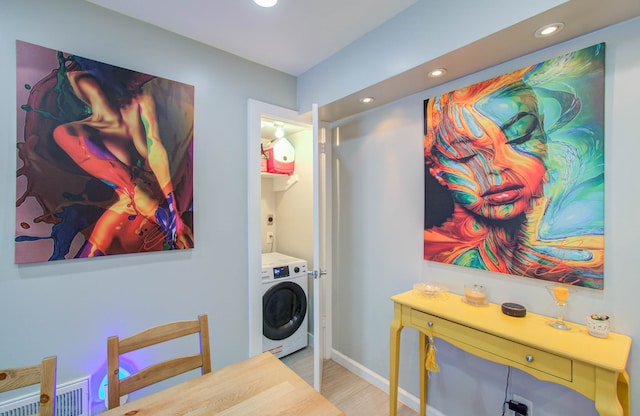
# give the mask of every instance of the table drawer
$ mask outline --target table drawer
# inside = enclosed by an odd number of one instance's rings
[[[418,328],[428,329],[428,321],[433,323],[432,327],[434,336],[446,340],[466,344],[475,350],[479,349],[493,355],[523,366],[537,370],[568,381],[572,381],[572,359],[560,356],[479,330],[456,323],[427,313],[412,309],[410,313],[411,325]]]

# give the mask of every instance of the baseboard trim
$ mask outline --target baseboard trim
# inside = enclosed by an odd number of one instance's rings
[[[357,362],[348,357],[336,350],[332,349],[331,359],[344,367],[353,373],[361,377],[371,384],[379,388],[388,394],[389,390],[389,381],[383,377]],[[398,397],[399,401],[419,413],[419,398],[413,395],[401,388],[398,389]],[[427,413],[431,416],[445,416],[442,412],[428,405],[427,406]]]

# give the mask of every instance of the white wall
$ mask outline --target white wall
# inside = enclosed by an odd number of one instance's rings
[[[276,193],[277,215],[277,227],[278,251],[282,253],[307,260],[309,266],[313,266],[313,140],[312,129],[306,129],[287,138],[295,148],[295,170],[294,174],[298,176],[298,182],[286,191]]]
[[[106,337],[116,334],[129,334],[155,324],[172,320],[193,318],[200,313],[209,313],[213,367],[217,368],[248,356],[247,213],[247,99],[252,98],[289,108],[296,107],[296,78],[289,76],[79,0],[3,0],[0,9],[0,87],[3,92],[0,103],[0,207],[0,368],[31,364],[50,354],[58,355],[58,381],[63,382],[92,374],[106,361]],[[18,39],[190,84],[195,86],[195,249],[191,250],[23,265],[14,265],[16,154],[15,43]],[[11,396],[7,392],[0,400]]]
[[[583,317],[594,311],[603,311],[613,317],[614,330],[638,339],[640,330],[637,320],[640,310],[635,294],[640,291],[637,268],[637,237],[640,232],[640,219],[637,208],[640,204],[640,184],[635,168],[640,148],[637,131],[638,105],[637,93],[640,89],[640,19],[636,19],[472,75],[376,109],[334,123],[334,201],[334,217],[333,348],[383,377],[388,378],[389,328],[393,312],[389,296],[409,289],[417,281],[434,280],[445,282],[453,292],[461,293],[464,282],[477,282],[487,286],[493,302],[515,301],[524,304],[531,312],[552,315],[555,311],[542,281],[489,273],[473,269],[422,261],[423,197],[423,100],[430,97],[603,41],[607,43],[605,86],[605,199],[605,247],[605,291],[582,290],[572,299],[568,320],[583,323]],[[443,342],[438,342],[438,355],[441,371],[432,377],[429,390],[430,404],[449,416],[466,414],[501,415],[508,368],[469,355]],[[566,388],[540,381],[515,369],[511,377],[511,390],[533,401],[536,416],[596,415],[593,402]],[[417,335],[413,329],[405,329],[402,336],[400,386],[418,397]],[[634,343],[628,365],[632,388],[631,397],[640,398],[640,347]],[[632,403],[632,414],[639,414],[639,403]]]

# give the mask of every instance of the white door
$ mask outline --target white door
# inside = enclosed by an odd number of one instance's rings
[[[330,194],[326,184],[331,182],[326,178],[331,170],[326,168],[328,159],[325,149],[331,148],[325,142],[330,143],[328,126],[317,121],[318,111],[315,105],[312,114],[312,124],[292,110],[249,99],[248,108],[248,148],[256,151],[248,151],[248,244],[249,308],[249,355],[253,356],[262,352],[262,296],[261,269],[261,194],[260,153],[261,121],[263,117],[296,123],[308,124],[313,130],[313,262],[310,268],[312,275],[319,277],[312,279],[312,303],[314,362],[314,388],[319,391],[321,386],[323,360],[328,357],[328,349],[327,337],[330,333],[330,308],[325,306],[330,304],[330,276],[325,274],[330,268],[330,252],[325,248],[330,240],[330,198],[325,197]]]
[[[324,359],[329,358],[329,354],[331,338],[330,333],[327,329],[331,310],[328,302],[331,292],[330,277],[327,270],[331,270],[329,244],[331,240],[330,226],[331,220],[331,192],[327,185],[331,183],[329,164],[331,144],[329,125],[319,122],[318,105],[313,103],[312,113],[313,125],[313,144],[314,176],[313,186],[314,204],[313,223],[314,245],[313,250],[314,264],[312,274],[313,279],[314,331],[313,345],[314,349],[314,387],[317,391],[321,391],[323,364]]]

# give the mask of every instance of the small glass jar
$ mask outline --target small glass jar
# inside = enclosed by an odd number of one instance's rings
[[[464,299],[466,303],[477,306],[485,305],[487,303],[486,296],[486,290],[484,286],[476,284],[464,284]]]
[[[604,338],[608,337],[610,330],[610,321],[609,316],[605,315],[592,314],[587,317],[586,321],[587,325],[588,333],[592,336],[599,338]]]

